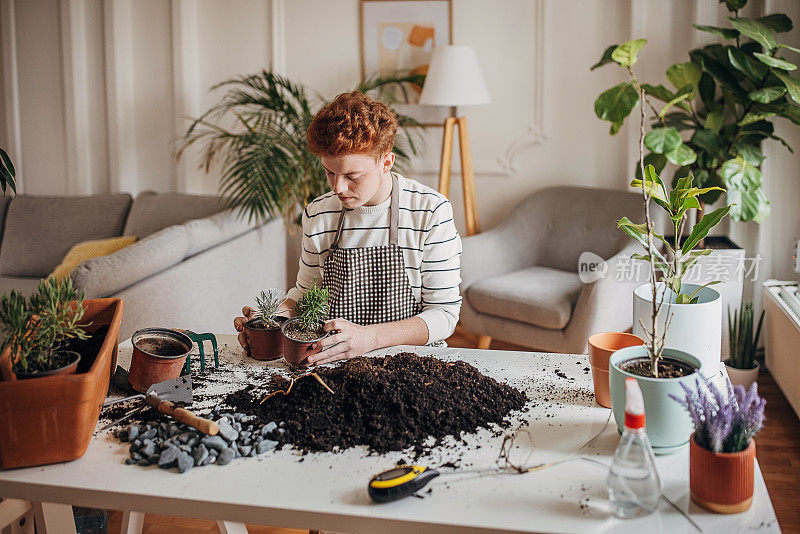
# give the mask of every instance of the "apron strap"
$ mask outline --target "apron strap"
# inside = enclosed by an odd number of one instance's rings
[[[390,245],[398,245],[399,206],[399,185],[397,177],[395,173],[391,173],[392,179],[392,186],[390,210],[390,218],[389,241]]]
[[[347,209],[343,207],[341,211],[338,223],[337,231],[335,235],[334,239],[331,245],[330,244],[330,249],[337,249],[343,226],[346,210]]]

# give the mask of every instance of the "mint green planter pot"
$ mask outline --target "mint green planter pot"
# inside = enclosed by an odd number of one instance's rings
[[[680,384],[684,383],[696,390],[696,380],[699,376],[697,372],[685,377],[665,379],[638,376],[621,370],[619,364],[629,360],[649,356],[646,346],[633,346],[616,351],[611,355],[609,365],[609,380],[612,408],[619,432],[623,431],[625,408],[625,379],[629,377],[636,378],[644,396],[646,423],[646,431],[656,454],[670,454],[676,452],[688,443],[690,436],[694,430],[693,425],[684,407],[669,397],[670,393],[683,398],[685,394]],[[676,349],[664,349],[664,356],[682,361],[698,369],[702,367],[698,358]]]

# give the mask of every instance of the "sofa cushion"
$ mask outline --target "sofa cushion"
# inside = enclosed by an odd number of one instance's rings
[[[109,255],[91,259],[82,263],[72,271],[71,275],[76,287],[85,290],[87,298],[102,298],[112,296],[121,290],[170,267],[180,262],[185,258],[189,243],[186,230],[183,226],[177,225],[165,229]]]
[[[526,323],[543,328],[558,330],[562,329],[568,324],[582,287],[582,283],[576,273],[538,266],[534,266],[510,273],[476,282],[467,289],[467,296],[470,304],[479,312]]]
[[[128,218],[124,228],[124,235],[135,235],[141,239],[168,227],[186,222],[190,220],[204,218],[224,210],[225,206],[219,197],[182,194],[178,193],[158,193],[151,191],[146,191],[139,194],[132,204]]]
[[[189,247],[187,251],[187,256],[192,256],[228,240],[238,236],[252,229],[254,225],[238,217],[234,211],[227,210],[205,218],[188,221],[182,225],[186,228],[189,241]]]
[[[0,251],[0,274],[19,277],[46,277],[59,263],[74,244],[85,241],[120,236],[131,202],[129,194],[108,194],[82,197],[57,197],[20,195],[11,200],[8,206]]]
[[[136,236],[122,236],[98,240],[94,240],[82,242],[73,246],[58,266],[54,270],[50,275],[58,279],[62,279],[68,276],[71,271],[81,263],[90,259],[111,254],[121,249],[134,243],[136,240]]]
[[[36,277],[20,277],[0,276],[0,294],[10,293],[13,289],[21,293],[27,298],[35,291],[41,279]]]

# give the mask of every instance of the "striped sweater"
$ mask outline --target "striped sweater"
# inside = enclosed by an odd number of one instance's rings
[[[461,240],[454,225],[452,206],[445,196],[414,180],[408,179],[398,174],[399,196],[399,214],[398,245],[403,253],[406,273],[416,301],[421,304],[421,311],[417,316],[425,321],[429,332],[428,343],[445,339],[452,334],[457,323],[461,305],[459,286],[461,282],[460,269]],[[288,297],[297,301],[311,285],[315,277],[321,282],[323,278],[323,266],[334,238],[342,205],[337,196],[330,191],[307,205],[302,217],[302,249],[296,286],[288,291]],[[339,248],[361,248],[388,244],[390,198],[380,204],[372,206],[363,206],[347,211],[339,244]]]

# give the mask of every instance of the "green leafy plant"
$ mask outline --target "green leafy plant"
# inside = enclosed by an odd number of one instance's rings
[[[71,338],[86,339],[85,326],[79,324],[84,314],[83,300],[84,296],[83,291],[77,291],[73,286],[71,278],[67,277],[61,281],[52,277],[40,281],[35,292],[28,300],[19,292],[15,290],[0,297],[0,332],[4,337],[2,349],[10,348],[13,372],[18,373],[33,374],[57,369],[71,362],[72,357],[64,352],[66,342]]]
[[[669,162],[677,167],[672,178],[673,184],[693,173],[696,185],[705,192],[697,197],[701,206],[714,203],[725,190],[732,220],[763,222],[769,215],[770,205],[762,189],[763,177],[759,168],[764,160],[760,144],[767,139],[777,140],[792,152],[791,146],[774,134],[773,118],[784,118],[800,125],[800,80],[789,75],[798,66],[782,55],[786,51],[800,54],[800,49],[776,42],[776,34],[787,32],[793,28],[792,20],[784,14],[774,14],[756,19],[738,17],[738,11],[746,4],[746,0],[725,2],[732,14],[730,28],[694,25],[697,29],[717,35],[724,42],[689,51],[690,61],[671,65],[665,75],[674,88],[640,82],[632,67],[637,61],[637,54],[647,41],[640,39],[608,47],[591,70],[613,62],[627,71],[629,79],[602,93],[595,101],[595,113],[601,119],[611,122],[610,135],[617,133],[641,97],[649,110],[653,128],[643,140],[648,150],[643,162],[661,173]]]
[[[317,92],[312,96],[307,88],[269,71],[265,71],[224,81],[211,89],[228,88],[222,100],[192,122],[181,142],[178,158],[195,142],[204,145],[199,167],[207,173],[216,161],[223,163],[219,189],[228,206],[249,219],[262,223],[281,213],[287,222],[295,221],[306,204],[329,190],[326,174],[318,158],[308,150],[306,132],[314,117],[316,109],[327,102]],[[425,76],[398,73],[370,77],[361,81],[355,89],[373,95],[390,105],[397,101],[397,88],[409,84],[422,85]],[[418,138],[423,127],[414,119],[398,113],[399,127],[394,148],[398,167],[401,171],[418,152]]]
[[[262,291],[260,296],[255,297],[256,307],[256,316],[264,327],[269,328],[274,328],[279,326],[276,318],[279,309],[286,302],[286,292],[273,288],[266,291]]]
[[[756,328],[754,332],[754,308],[753,301],[742,303],[740,310],[734,310],[732,314],[729,307],[728,314],[730,352],[729,367],[748,370],[755,367],[754,358],[757,349],[764,317],[764,311],[761,312]]]
[[[16,171],[8,155],[4,149],[0,148],[0,187],[4,195],[9,186],[16,195],[16,185],[15,181]]]
[[[305,292],[295,305],[295,313],[299,326],[304,330],[308,332],[316,332],[320,330],[329,313],[330,309],[329,301],[330,293],[328,288],[317,285],[317,281],[315,277],[311,288]]]

